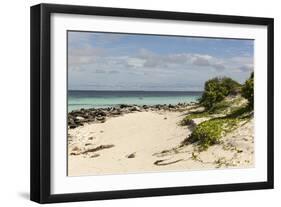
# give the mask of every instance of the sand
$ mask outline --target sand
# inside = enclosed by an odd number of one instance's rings
[[[145,112],[138,112],[126,114],[122,116],[109,118],[105,123],[91,123],[68,131],[69,136],[68,141],[68,176],[96,175],[138,173],[148,172],[175,171],[196,170],[239,167],[237,168],[254,167],[254,162],[253,121],[245,123],[236,130],[228,134],[222,139],[222,143],[212,146],[208,150],[201,152],[197,152],[197,145],[191,144],[183,147],[179,145],[191,132],[190,128],[181,126],[178,124],[184,116],[185,112],[157,111],[149,111]]]

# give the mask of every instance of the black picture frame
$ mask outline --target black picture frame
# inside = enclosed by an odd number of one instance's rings
[[[47,203],[96,200],[156,196],[220,192],[265,189],[272,189],[274,186],[274,150],[273,142],[274,128],[274,81],[273,60],[274,28],[274,19],[268,18],[220,15],[187,13],[177,12],[112,8],[82,6],[47,4],[40,4],[31,7],[31,60],[31,144],[30,159],[31,163],[30,186],[30,200],[40,203]],[[51,188],[51,165],[50,152],[51,148],[50,133],[50,123],[51,119],[50,108],[51,93],[50,88],[50,82],[51,78],[50,69],[50,34],[51,30],[50,23],[50,17],[52,13],[59,13],[123,17],[145,18],[154,19],[173,20],[218,23],[226,23],[256,25],[262,25],[267,26],[268,41],[267,54],[268,61],[267,70],[268,77],[267,88],[268,97],[267,98],[268,107],[267,132],[267,181],[263,182],[255,182],[232,184],[209,185],[144,189],[114,191],[65,194],[51,194],[50,190]]]

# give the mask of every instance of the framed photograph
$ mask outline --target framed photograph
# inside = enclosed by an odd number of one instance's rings
[[[31,200],[41,203],[63,202],[201,193],[263,189],[273,189],[273,33],[273,19],[269,18],[187,13],[159,11],[47,4],[31,6]]]

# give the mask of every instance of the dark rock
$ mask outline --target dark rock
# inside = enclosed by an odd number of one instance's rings
[[[155,108],[159,110],[161,109],[161,105],[157,104],[159,105],[155,105]]]
[[[148,105],[144,105],[140,106],[136,105],[121,104],[121,105],[114,107],[101,108],[97,109],[93,108],[86,109],[74,110],[68,113],[68,117],[67,123],[68,121],[68,128],[73,129],[80,126],[83,126],[84,123],[88,123],[96,121],[102,122],[102,123],[106,121],[106,117],[115,116],[120,116],[120,115],[134,112],[139,111],[150,110],[154,111],[161,110],[178,110],[185,109],[185,107],[193,104],[179,103],[175,105],[169,104],[159,104],[150,106]]]
[[[120,115],[121,115],[121,111],[117,110],[110,113],[115,116]]]
[[[91,115],[87,112],[88,113],[83,114],[83,116],[82,117],[86,119],[90,118]]]
[[[68,125],[74,125],[75,123],[73,119],[68,119]]]
[[[135,154],[137,153],[133,152],[135,153],[132,153],[126,156],[128,158],[135,158]]]
[[[78,119],[74,119],[74,124],[77,125],[83,124],[80,122],[82,121]]]
[[[91,155],[90,158],[93,158],[101,156],[99,155],[101,154],[96,154],[98,153]]]
[[[103,116],[99,116],[95,118],[97,119],[95,120],[101,121],[105,121],[106,118]]]
[[[78,152],[71,152],[70,155],[80,155],[80,153]]]
[[[170,108],[175,108],[175,106],[170,104],[167,106]]]
[[[146,109],[150,108],[146,105],[141,106],[144,108],[142,109]]]
[[[115,111],[117,109],[115,107],[111,107],[110,110],[110,112]]]
[[[126,104],[120,104],[120,108],[123,109],[121,108],[125,108],[132,107],[130,105]]]
[[[130,108],[130,111],[141,111],[140,107],[136,106],[134,106]]]
[[[78,126],[74,124],[70,124],[69,127],[71,129],[73,129],[77,127]]]
[[[91,118],[87,119],[87,122],[91,122],[95,121],[95,117],[89,117]]]
[[[98,116],[106,116],[106,113],[104,111],[100,110],[99,110],[95,112],[95,115]]]

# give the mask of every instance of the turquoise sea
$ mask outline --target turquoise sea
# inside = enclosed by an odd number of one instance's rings
[[[196,102],[203,92],[183,91],[94,91],[68,90],[68,111],[84,108],[104,108],[122,104],[150,105],[163,104],[171,104]]]

